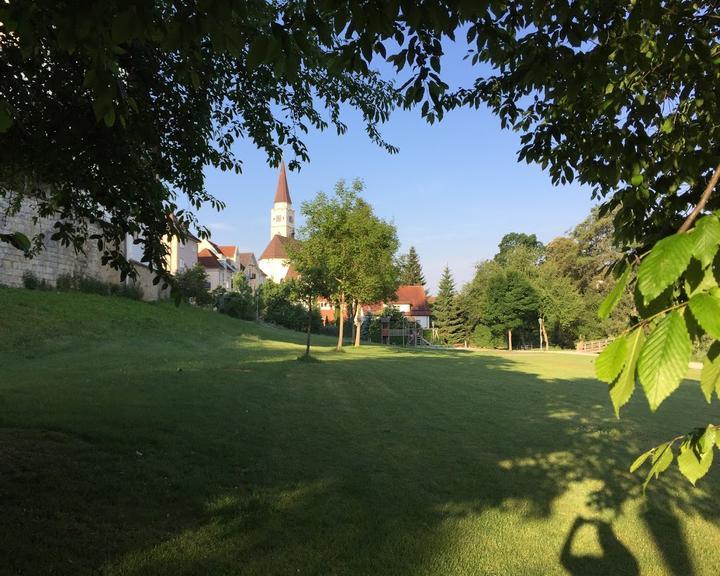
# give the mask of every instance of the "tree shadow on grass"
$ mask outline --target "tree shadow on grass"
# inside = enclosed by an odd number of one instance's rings
[[[147,400],[159,434],[133,427],[133,406],[145,397],[129,399],[122,443],[113,444],[87,430],[85,440],[64,432],[61,440],[37,431],[4,431],[2,461],[15,472],[0,475],[4,513],[0,526],[9,537],[0,539],[0,557],[12,558],[10,573],[205,574],[391,574],[395,575],[476,573],[479,568],[466,558],[459,567],[448,563],[456,552],[457,524],[485,513],[521,510],[527,520],[553,518],[553,507],[580,483],[593,483],[582,506],[594,514],[605,565],[632,570],[632,550],[615,537],[609,522],[640,496],[640,481],[626,471],[637,452],[697,421],[691,391],[683,387],[656,418],[647,419],[637,394],[620,423],[612,415],[604,386],[590,379],[562,380],[522,373],[510,358],[437,352],[389,354],[376,359],[356,359],[350,354],[306,367],[292,359],[274,364],[270,379],[267,364],[244,363],[242,372],[205,369],[211,390],[178,381],[172,395]],[[642,519],[663,554],[670,574],[689,576],[695,570],[676,511],[683,510],[716,522],[720,514],[718,483],[707,480],[704,491],[694,491],[672,472],[651,486]],[[561,544],[547,553],[543,574],[561,573],[562,565],[574,561]],[[502,536],[489,527],[475,535],[478,546],[492,548]],[[497,559],[504,574],[523,568],[511,557]],[[144,446],[153,443],[141,455],[121,451],[128,445]],[[588,559],[565,565],[576,573]],[[99,411],[98,421],[111,415]]]

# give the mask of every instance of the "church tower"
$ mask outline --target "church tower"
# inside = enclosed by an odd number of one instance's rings
[[[294,238],[295,234],[295,217],[289,192],[287,181],[285,165],[283,160],[281,164],[278,182],[274,201],[274,205],[271,211],[270,239],[277,235],[288,238]]]

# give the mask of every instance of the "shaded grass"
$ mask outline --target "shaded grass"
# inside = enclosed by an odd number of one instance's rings
[[[0,288],[0,565],[0,574],[371,574],[715,574],[720,561],[718,470],[692,488],[673,472],[641,495],[640,479],[625,472],[638,451],[711,418],[715,407],[706,407],[696,383],[687,383],[652,416],[638,394],[618,422],[613,416],[605,386],[592,379],[592,357],[555,354],[476,354],[448,351],[408,351],[374,346],[333,354],[334,339],[319,337],[312,354],[319,362],[298,362],[304,335],[192,309],[77,294],[38,293]]]

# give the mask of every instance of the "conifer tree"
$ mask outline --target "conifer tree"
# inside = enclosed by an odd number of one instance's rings
[[[463,336],[463,319],[455,291],[454,281],[448,266],[446,266],[440,281],[438,289],[438,295],[433,307],[433,315],[435,318],[435,325],[438,330],[438,335],[441,341],[446,344],[456,344],[462,342]]]
[[[426,286],[426,281],[422,269],[418,254],[414,246],[411,246],[409,250],[408,254],[402,256],[400,260],[400,284],[405,285],[419,285]]]

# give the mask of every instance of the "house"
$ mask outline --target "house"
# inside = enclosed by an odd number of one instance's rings
[[[264,275],[279,283],[298,274],[290,268],[286,248],[289,243],[295,242],[295,216],[288,186],[284,161],[280,167],[278,182],[275,195],[273,208],[271,209],[270,242],[262,253],[258,262],[260,269]]]
[[[239,252],[237,255],[237,260],[244,268],[246,276],[253,291],[256,291],[262,284],[265,281],[266,277],[260,268],[255,256],[253,252]]]
[[[217,288],[222,288],[228,291],[232,289],[232,278],[238,270],[234,261],[226,256],[223,252],[220,246],[209,240],[203,239],[198,246],[199,253],[197,257],[198,263],[202,265],[208,276],[208,289],[213,290]]]
[[[137,285],[142,289],[144,300],[156,300],[169,297],[169,290],[160,284],[154,284],[155,274],[150,271],[146,264],[142,261],[143,255],[143,245],[135,242],[134,238],[128,234],[125,241],[125,254],[136,270],[136,279],[126,279],[127,282]],[[163,241],[168,249],[165,259],[167,270],[174,275],[193,267],[197,262],[197,256],[199,239],[188,232],[184,241],[176,237],[164,237]]]
[[[250,252],[239,252],[237,246],[228,246],[219,246],[220,250],[224,256],[233,262],[237,271],[243,271],[252,290],[256,291],[265,280],[265,276],[260,269],[254,253]]]
[[[391,302],[371,304],[362,308],[364,313],[370,312],[375,315],[379,315],[386,307],[391,306],[402,312],[407,319],[417,322],[424,329],[430,328],[431,322],[431,310],[423,285],[403,285],[398,287],[397,291],[394,298]]]

